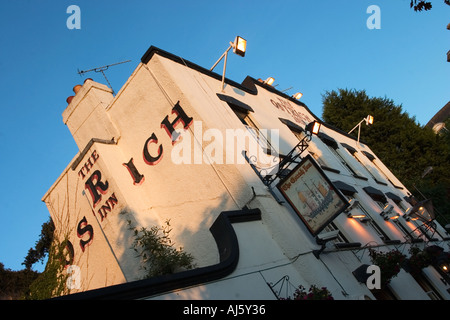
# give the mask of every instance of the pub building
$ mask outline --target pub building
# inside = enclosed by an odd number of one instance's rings
[[[295,288],[325,287],[335,300],[388,299],[450,299],[450,281],[447,273],[448,231],[436,221],[430,201],[417,201],[405,187],[362,140],[324,123],[296,98],[279,91],[271,83],[274,79],[261,80],[248,76],[241,84],[171,53],[152,46],[145,53],[137,67],[116,95],[108,86],[89,79],[76,86],[62,117],[80,150],[43,197],[55,225],[57,238],[67,249],[66,271],[77,269],[77,278],[64,299],[256,299],[267,300],[292,298]],[[164,225],[169,220],[171,241],[193,257],[195,268],[178,270],[172,274],[145,279],[141,259],[133,249],[134,230]],[[380,274],[387,266],[374,264],[370,253],[374,250],[380,253],[399,252],[406,257],[398,274],[380,287]],[[408,266],[412,246],[422,252],[437,251],[440,255],[415,273]],[[369,125],[372,120],[369,116],[365,120]]]

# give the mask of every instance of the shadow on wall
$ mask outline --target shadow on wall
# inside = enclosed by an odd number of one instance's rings
[[[239,258],[239,246],[237,237],[232,224],[242,222],[261,220],[261,211],[258,209],[250,209],[248,210],[226,211],[220,213],[210,229],[216,243],[219,254],[219,263],[209,266],[167,275],[146,279],[84,292],[55,298],[55,300],[72,300],[95,299],[101,300],[110,299],[134,299],[143,298],[174,290],[212,281],[225,277],[234,271],[237,265]]]

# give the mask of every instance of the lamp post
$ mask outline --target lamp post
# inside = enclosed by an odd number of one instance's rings
[[[210,70],[211,72],[224,57],[223,75],[222,73],[221,91],[223,92],[224,86],[225,76],[227,61],[228,51],[232,48],[233,48],[233,52],[238,55],[243,57],[245,56],[246,48],[247,41],[238,35],[233,42],[230,42],[230,46],[227,49],[215,63],[211,68]]]
[[[358,128],[358,136],[357,141],[359,144],[360,138],[360,131],[362,122],[366,121],[366,125],[372,125],[374,120],[373,116],[369,115],[367,117],[362,120],[351,130],[347,133],[350,134],[352,132],[357,128]]]

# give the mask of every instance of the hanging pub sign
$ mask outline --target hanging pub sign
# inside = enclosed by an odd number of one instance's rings
[[[344,195],[335,187],[312,157],[308,154],[285,178],[278,183],[277,187],[308,228],[313,235],[317,235],[321,231],[338,215],[348,206],[348,202]]]

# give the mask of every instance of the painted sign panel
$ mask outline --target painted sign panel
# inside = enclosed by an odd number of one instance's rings
[[[308,155],[290,172],[288,176],[281,181],[277,186],[280,191],[308,228],[313,235],[317,234],[339,214],[348,206],[348,202],[343,194],[335,187],[312,157]]]

